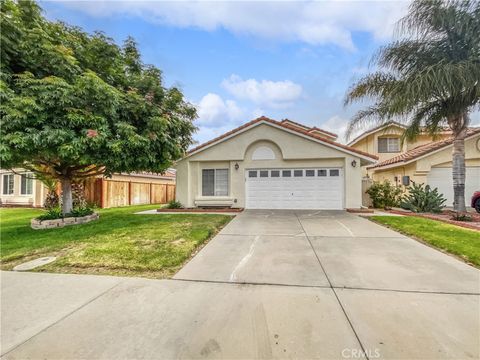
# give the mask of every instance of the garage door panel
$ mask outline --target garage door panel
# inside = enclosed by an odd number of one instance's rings
[[[294,176],[295,170],[299,173],[298,169],[272,169],[268,171],[268,177],[260,177],[260,170],[264,171],[267,169],[249,169],[246,173],[246,207],[253,209],[343,209],[343,195],[344,183],[342,169],[336,168],[331,169],[340,176],[330,176],[330,168],[326,168],[327,171],[318,172],[315,168],[315,176],[307,176],[305,171],[301,172],[302,176]],[[280,171],[280,177],[271,177],[272,171],[276,172]],[[285,170],[290,171],[291,177],[281,176]],[[327,176],[319,176],[318,173],[325,174]]]
[[[428,184],[433,188],[438,188],[439,192],[442,193],[447,200],[445,204],[447,206],[452,206],[454,201],[453,190],[452,168],[432,168],[427,178]],[[469,206],[470,198],[474,192],[480,190],[480,167],[467,167],[466,170],[465,195],[466,205]]]

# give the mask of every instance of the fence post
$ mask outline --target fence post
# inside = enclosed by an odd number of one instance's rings
[[[131,181],[129,181],[128,184],[128,205],[131,205],[131,189],[132,191]]]

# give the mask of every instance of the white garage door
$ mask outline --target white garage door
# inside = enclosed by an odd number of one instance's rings
[[[447,200],[445,204],[447,206],[453,206],[453,201],[454,199],[453,192],[452,168],[432,168],[427,178],[428,184],[432,187],[437,187],[440,193],[442,193]],[[480,167],[467,167],[466,172],[465,197],[467,206],[470,206],[470,199],[474,192],[480,190]]]
[[[246,208],[253,209],[343,209],[343,195],[344,189],[343,170],[340,168],[315,168],[310,169],[250,169],[246,171]]]

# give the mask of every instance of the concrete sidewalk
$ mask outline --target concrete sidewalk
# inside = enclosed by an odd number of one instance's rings
[[[158,280],[97,276],[1,272],[1,352],[6,359],[43,358],[99,359],[148,358],[162,359],[195,358],[249,359],[253,358],[354,359],[480,359],[480,272],[458,260],[357,216],[341,212],[246,211],[238,216],[171,280]]]

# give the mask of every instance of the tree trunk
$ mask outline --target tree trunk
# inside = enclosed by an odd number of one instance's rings
[[[71,179],[65,178],[64,177],[61,181],[62,193],[62,213],[64,216],[72,211],[73,207],[72,196],[72,183]]]
[[[454,192],[454,210],[460,212],[466,212],[465,199],[465,179],[466,175],[465,164],[465,147],[464,138],[463,134],[457,134],[453,142],[452,163],[453,188]]]

